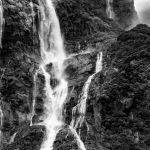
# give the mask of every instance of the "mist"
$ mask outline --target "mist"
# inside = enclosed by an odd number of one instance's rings
[[[141,23],[142,23],[146,24],[150,26],[150,0],[134,0],[135,8],[138,14],[138,15],[140,22]]]

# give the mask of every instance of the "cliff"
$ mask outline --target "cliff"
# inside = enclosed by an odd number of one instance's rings
[[[134,0],[113,0],[113,4],[112,5],[115,15],[115,20],[120,24],[123,29],[131,29],[131,27],[139,22],[137,13],[135,9],[134,2]]]

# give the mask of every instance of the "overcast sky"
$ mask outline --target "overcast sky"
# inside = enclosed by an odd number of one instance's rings
[[[150,0],[134,0],[135,6],[135,8],[139,16],[141,23],[145,23],[149,25],[150,27]]]

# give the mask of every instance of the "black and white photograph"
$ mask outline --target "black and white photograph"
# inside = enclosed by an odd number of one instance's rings
[[[0,150],[150,150],[150,0],[0,0]]]

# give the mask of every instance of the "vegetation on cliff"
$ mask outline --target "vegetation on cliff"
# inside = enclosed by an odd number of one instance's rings
[[[70,124],[72,109],[76,104],[81,95],[82,89],[87,78],[94,73],[97,52],[103,51],[103,69],[101,73],[96,74],[94,79],[92,80],[87,101],[87,109],[86,118],[81,130],[81,137],[88,150],[101,150],[105,149],[116,150],[145,150],[150,148],[150,85],[150,27],[143,25],[139,25],[129,31],[123,31],[120,27],[124,28],[130,25],[131,18],[136,14],[133,5],[127,3],[123,0],[114,0],[115,13],[118,19],[117,21],[107,18],[106,11],[106,0],[60,0],[55,3],[56,11],[60,21],[61,30],[64,37],[65,47],[67,54],[73,54],[65,61],[66,75],[68,80],[69,92],[64,112],[64,116],[66,124]],[[45,128],[41,126],[30,127],[30,115],[32,107],[34,83],[34,74],[40,60],[38,28],[38,4],[37,0],[32,1],[24,0],[4,0],[3,3],[5,23],[3,29],[2,47],[0,50],[0,95],[1,93],[0,105],[4,114],[2,130],[3,136],[2,142],[3,148],[9,150],[13,149],[28,150],[39,149],[44,135]],[[77,149],[77,145],[66,126],[58,135],[55,145],[55,149],[71,149],[70,145]],[[39,75],[39,83],[43,83],[43,77]],[[66,144],[68,141],[69,145]]]

